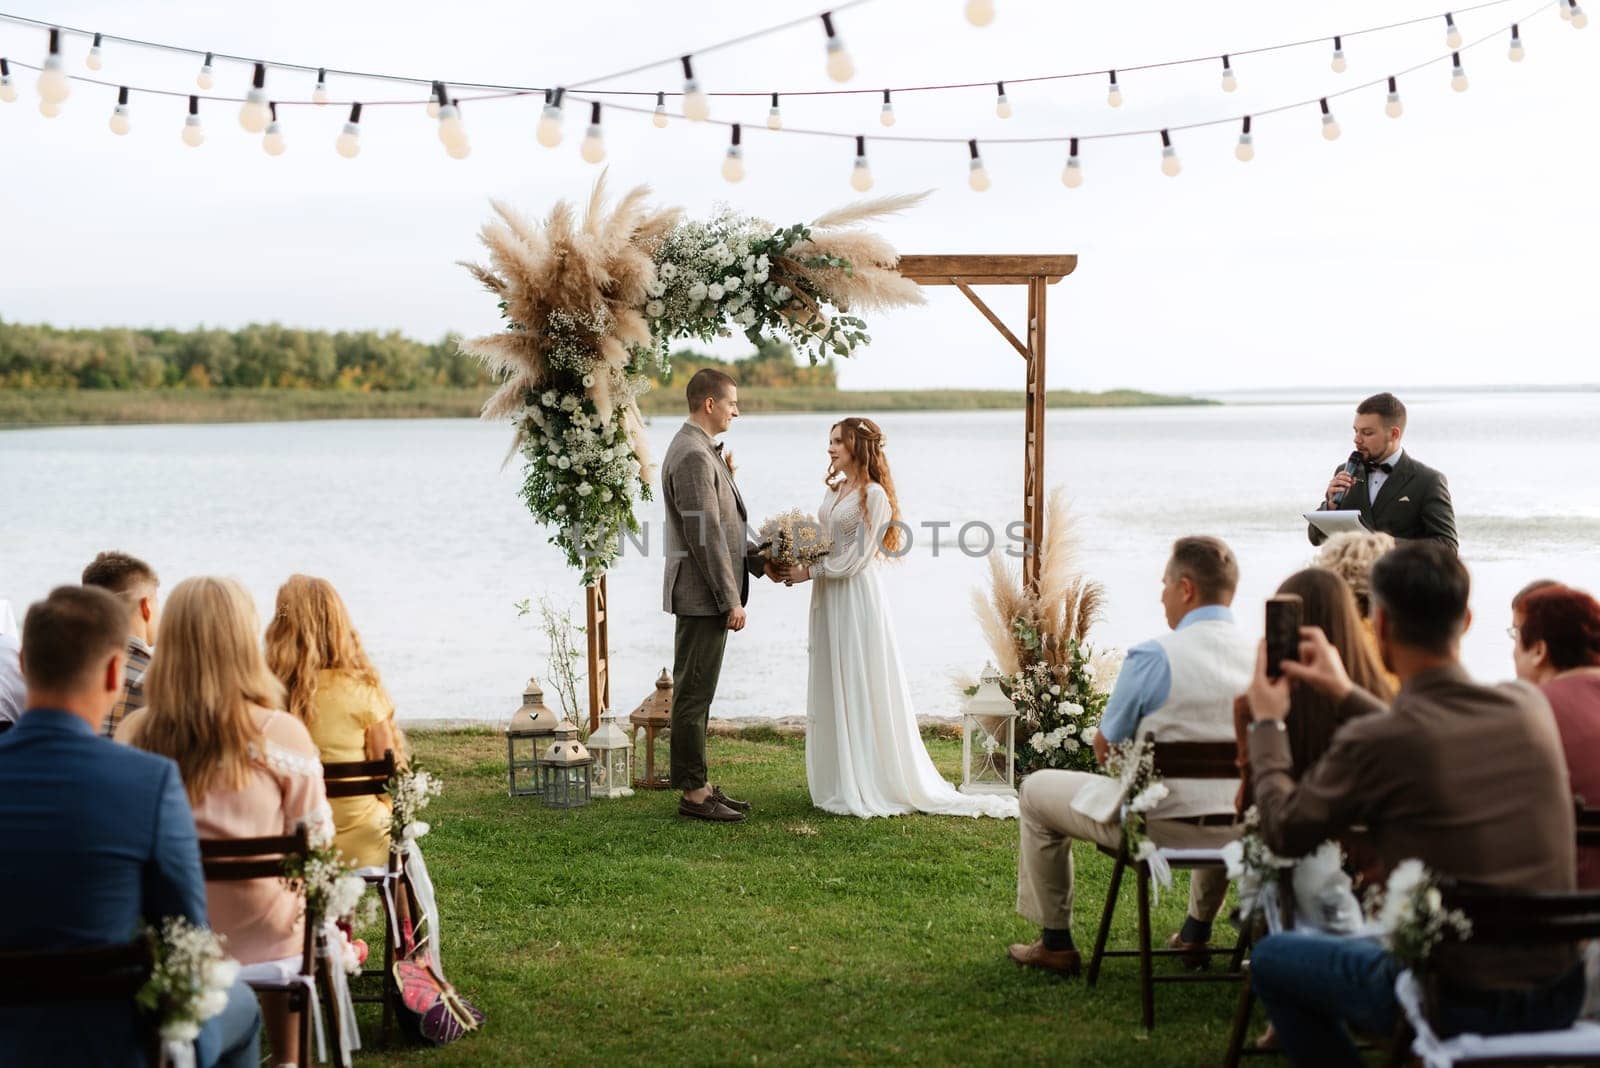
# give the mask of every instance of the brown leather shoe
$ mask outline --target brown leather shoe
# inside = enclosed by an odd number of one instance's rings
[[[745,814],[737,811],[720,802],[713,796],[709,796],[701,803],[695,803],[681,797],[678,809],[679,816],[713,822],[740,822],[746,818]]]
[[[1213,951],[1208,942],[1186,942],[1181,937],[1181,932],[1174,932],[1166,942],[1167,948],[1181,951],[1179,959],[1186,970],[1194,971],[1208,969],[1210,965],[1210,958]]]
[[[711,797],[725,806],[741,813],[748,814],[752,811],[752,805],[746,801],[733,799],[724,794],[720,787],[713,786]]]
[[[1079,974],[1081,967],[1080,955],[1076,949],[1060,950],[1046,949],[1042,939],[1030,944],[1011,944],[1008,949],[1008,956],[1020,966],[1037,968],[1065,977],[1074,977]]]

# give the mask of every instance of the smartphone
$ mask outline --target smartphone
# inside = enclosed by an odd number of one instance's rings
[[[1266,672],[1269,678],[1276,678],[1282,675],[1281,662],[1285,660],[1299,660],[1299,654],[1303,604],[1300,595],[1276,595],[1267,600],[1265,608],[1265,633],[1267,648]]]

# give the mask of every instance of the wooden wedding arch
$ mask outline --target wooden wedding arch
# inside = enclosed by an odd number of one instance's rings
[[[898,265],[900,273],[921,285],[946,285],[958,288],[1025,361],[1025,415],[1023,499],[1024,542],[1022,563],[1023,581],[1029,588],[1037,588],[1045,509],[1046,322],[1048,288],[1076,269],[1077,255],[978,254],[902,255]],[[586,609],[590,730],[598,729],[601,714],[610,708],[607,578],[603,574],[597,583],[586,590]],[[1023,340],[975,293],[974,286],[1027,286],[1027,317]]]

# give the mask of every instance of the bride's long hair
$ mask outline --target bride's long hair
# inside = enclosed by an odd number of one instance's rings
[[[849,417],[838,422],[829,430],[838,429],[844,449],[866,477],[860,488],[860,509],[864,520],[868,513],[866,497],[868,484],[875,481],[884,489],[891,508],[891,518],[882,535],[882,549],[892,557],[900,552],[904,544],[905,533],[900,523],[901,512],[888,460],[884,451],[887,441],[882,429],[872,420],[859,417]],[[846,478],[844,473],[831,461],[824,482],[831,489],[838,488]]]

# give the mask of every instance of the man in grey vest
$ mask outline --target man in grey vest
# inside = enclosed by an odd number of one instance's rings
[[[659,472],[666,515],[666,558],[662,608],[676,617],[673,682],[674,692],[670,741],[672,786],[684,791],[678,808],[681,816],[716,822],[739,822],[750,812],[750,804],[729,797],[707,781],[706,730],[729,633],[745,627],[750,577],[767,571],[754,543],[746,540],[747,510],[717,436],[725,432],[739,414],[736,383],[728,374],[707,367],[691,377],[686,390],[689,417],[668,448]]]
[[[1255,660],[1254,644],[1235,627],[1230,607],[1239,577],[1236,560],[1226,544],[1214,537],[1179,538],[1163,575],[1161,599],[1170,632],[1130,649],[1105,710],[1094,745],[1103,763],[1111,745],[1150,735],[1161,741],[1234,741],[1233,702],[1249,684]],[[1039,942],[1011,945],[1010,956],[1019,964],[1067,975],[1077,975],[1081,962],[1071,935],[1074,839],[1116,849],[1122,838],[1120,819],[1098,820],[1073,807],[1080,791],[1104,777],[1079,771],[1043,770],[1028,775],[1020,793],[1017,911],[1043,930]],[[1174,848],[1218,848],[1239,836],[1234,805],[1239,780],[1174,780],[1164,780],[1170,794],[1147,815],[1150,839],[1158,846]],[[1220,869],[1195,869],[1191,875],[1188,919],[1167,945],[1185,951],[1185,963],[1196,967],[1206,961],[1211,925],[1226,896],[1227,877]]]

